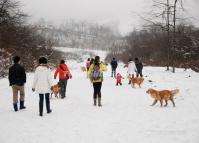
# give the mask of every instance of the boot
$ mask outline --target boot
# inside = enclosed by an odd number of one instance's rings
[[[24,101],[20,101],[20,109],[25,109],[26,107],[24,105]]]
[[[98,105],[97,104],[97,100],[95,98],[94,100],[94,106]]]
[[[102,106],[101,103],[101,98],[98,98],[98,106],[101,107]]]
[[[15,113],[16,111],[17,113],[18,109],[17,103],[14,103],[13,105]]]

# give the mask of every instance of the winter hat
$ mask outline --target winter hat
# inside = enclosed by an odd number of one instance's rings
[[[19,56],[15,56],[14,58],[13,56],[13,60],[15,64],[19,62],[20,61],[20,57]]]
[[[39,57],[39,64],[47,64],[47,59],[45,57],[41,57],[40,59]]]

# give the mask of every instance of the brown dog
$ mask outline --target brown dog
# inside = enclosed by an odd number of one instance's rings
[[[144,79],[145,78],[139,77],[128,77],[130,78],[132,87],[134,88],[136,84],[141,88],[141,84],[143,83]]]
[[[166,104],[163,106],[167,106],[168,102],[168,100],[172,100],[170,101],[172,102],[174,107],[175,107],[175,103],[173,98],[178,92],[179,94],[179,89],[171,90],[163,90],[159,91],[154,89],[151,89],[151,88],[147,90],[146,93],[150,94],[152,98],[153,98],[155,99],[152,105],[152,106],[156,104],[158,100],[159,101],[160,101],[161,106],[162,108],[163,101],[164,99]]]
[[[61,86],[59,81],[58,83],[51,87],[51,92],[52,90],[51,97],[52,99],[52,94],[54,94],[56,98],[60,98],[61,96]]]

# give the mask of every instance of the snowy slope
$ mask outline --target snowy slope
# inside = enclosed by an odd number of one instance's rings
[[[142,143],[199,143],[199,118],[198,114],[199,110],[199,97],[198,93],[199,85],[199,74],[190,70],[186,71],[178,68],[176,73],[166,72],[165,68],[157,67],[145,67],[143,72],[146,77],[142,88],[133,88],[127,84],[127,79],[123,79],[123,86],[115,87],[115,79],[110,78],[110,68],[105,74],[105,80],[102,89],[102,107],[93,107],[92,93],[93,91],[92,86],[87,78],[85,73],[81,72],[81,67],[85,63],[78,63],[74,61],[66,61],[71,69],[74,78],[68,82],[67,93],[67,97],[64,99],[51,99],[52,114],[46,114],[42,117],[38,116],[38,95],[32,93],[31,88],[33,73],[27,74],[26,93],[26,110],[15,113],[12,108],[12,91],[8,84],[8,80],[4,79],[0,80],[0,143],[68,143]],[[170,89],[179,88],[181,93],[175,97],[176,106],[174,109],[169,101],[169,107],[160,108],[159,103],[151,108],[150,104],[154,101],[151,97],[144,92],[150,87],[161,89]],[[122,68],[124,64],[120,63],[118,70],[126,78],[126,69]],[[147,81],[152,79],[152,83]],[[99,53],[105,56],[105,53]]]

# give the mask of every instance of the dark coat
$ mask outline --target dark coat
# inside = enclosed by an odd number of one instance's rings
[[[116,60],[112,60],[111,63],[111,65],[112,69],[116,69],[118,65],[118,64]]]
[[[19,64],[14,64],[13,66],[9,68],[9,80],[10,86],[15,85],[21,86],[24,85],[25,81],[26,83],[26,75],[24,67]]]
[[[140,73],[141,72],[143,68],[143,64],[142,63],[138,61],[139,62],[135,62],[135,65],[138,73]]]

